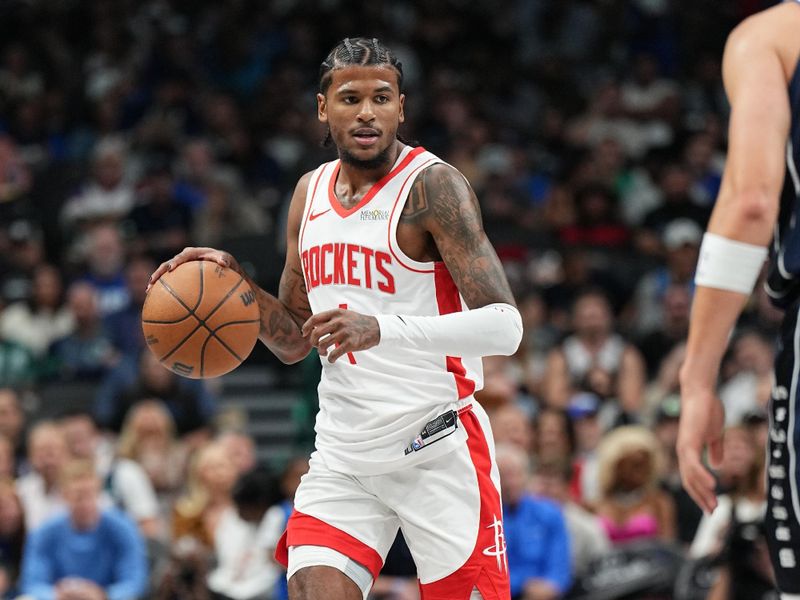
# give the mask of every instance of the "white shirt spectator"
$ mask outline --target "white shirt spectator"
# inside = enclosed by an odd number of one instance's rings
[[[213,591],[235,600],[252,600],[265,597],[274,586],[281,571],[273,561],[261,542],[260,532],[263,526],[246,522],[239,517],[235,509],[227,509],[221,516],[216,530],[215,541],[215,552],[218,566],[208,575],[208,586]]]
[[[0,313],[0,338],[16,342],[25,347],[37,357],[43,356],[47,351],[51,343],[70,334],[74,328],[74,318],[67,308],[62,308],[54,312],[50,311],[32,312],[27,303],[19,302],[10,305]]]

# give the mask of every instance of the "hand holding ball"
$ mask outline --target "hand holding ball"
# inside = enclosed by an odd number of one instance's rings
[[[214,262],[203,260],[193,260],[180,264],[172,270],[164,273],[149,289],[142,311],[142,325],[147,346],[164,366],[182,376],[192,378],[213,378],[234,370],[250,353],[257,341],[260,328],[260,316],[255,294],[246,280],[237,272]]]

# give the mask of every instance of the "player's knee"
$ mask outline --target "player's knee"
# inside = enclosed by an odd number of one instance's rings
[[[288,584],[289,600],[362,600],[363,596],[360,589],[352,580],[339,570],[328,566],[314,566],[301,568],[290,577]]]

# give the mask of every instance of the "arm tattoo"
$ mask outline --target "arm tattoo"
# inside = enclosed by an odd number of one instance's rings
[[[498,302],[514,304],[514,300],[504,271],[495,251],[484,232],[477,198],[463,177],[452,168],[444,165],[437,165],[424,171],[419,178],[407,203],[413,206],[413,218],[425,220],[428,230],[432,232],[437,247],[467,305],[472,308]],[[415,202],[410,202],[412,194]]]
[[[312,313],[307,299],[304,279],[300,271],[290,267],[284,271],[281,279],[278,299],[259,288],[257,295],[260,314],[260,337],[268,347],[274,350],[291,350],[306,342],[300,333],[300,326]]]

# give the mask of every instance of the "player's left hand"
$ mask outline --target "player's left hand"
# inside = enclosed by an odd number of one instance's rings
[[[703,452],[708,449],[711,466],[719,466],[723,458],[723,446],[724,408],[720,400],[712,389],[689,389],[683,388],[681,394],[681,409],[679,431],[677,443],[677,453],[681,477],[685,489],[703,511],[710,514],[717,507],[716,486],[716,479],[703,463]]]
[[[344,309],[333,309],[316,314],[309,318],[302,327],[301,332],[304,337],[309,337],[310,344],[317,348],[320,356],[327,356],[328,361],[332,363],[345,354],[374,347],[380,342],[380,329],[378,321],[375,317]],[[335,347],[328,352],[331,346]]]

